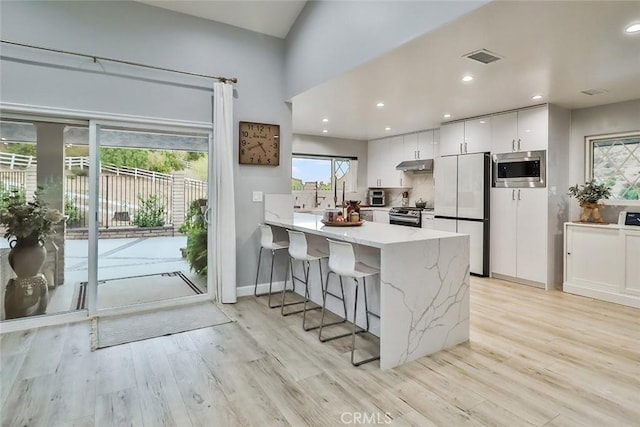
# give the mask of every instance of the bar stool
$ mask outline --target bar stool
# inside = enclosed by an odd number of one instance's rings
[[[295,280],[305,284],[305,293],[303,301],[285,303],[285,296],[287,281],[287,276],[285,276],[285,282],[282,293],[281,315],[286,316],[298,313],[303,313],[303,329],[307,331],[319,328],[320,326],[306,327],[306,311],[321,309],[320,306],[307,309],[309,298],[309,277],[310,263],[317,260],[318,262],[320,281],[322,291],[324,292],[324,286],[322,280],[322,271],[321,260],[328,258],[328,255],[314,249],[309,249],[307,243],[306,237],[304,233],[291,230],[287,230],[289,237],[289,264],[292,280],[293,290],[295,290]],[[298,261],[302,262],[302,266],[304,277],[300,278],[294,275],[293,262]],[[304,304],[303,309],[289,312],[285,312],[285,307],[291,305],[297,304]]]
[[[254,296],[259,297],[269,295],[268,304],[269,308],[276,308],[281,306],[277,304],[272,305],[271,301],[272,295],[272,291],[273,269],[276,251],[289,248],[289,243],[286,241],[280,241],[276,242],[274,241],[272,229],[269,225],[259,224],[259,226],[261,233],[261,244],[258,261],[258,264],[254,289]],[[262,253],[263,249],[270,250],[272,255],[269,287],[269,291],[264,293],[258,294],[257,291],[258,280]],[[286,288],[286,281],[285,286]]]
[[[376,360],[380,360],[380,355],[358,361],[354,360],[356,334],[369,331],[369,315],[379,318],[379,315],[369,311],[368,307],[366,287],[366,277],[379,274],[379,270],[356,261],[353,247],[350,243],[335,241],[327,238],[329,245],[329,259],[328,264],[329,270],[326,281],[328,286],[330,273],[334,273],[342,279],[342,277],[352,278],[356,283],[354,302],[353,325],[353,329],[351,333],[343,334],[328,338],[322,339],[321,333],[324,326],[329,326],[323,324],[326,305],[326,298],[327,292],[324,294],[319,335],[321,341],[326,341],[352,335],[351,364],[357,366]],[[358,293],[359,283],[358,278],[362,278],[362,283],[365,303],[366,323],[366,329],[358,329],[356,323],[358,300]]]

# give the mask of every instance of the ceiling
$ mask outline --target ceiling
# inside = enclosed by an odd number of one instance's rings
[[[214,1],[172,0],[139,0],[139,2],[174,11],[219,22],[284,39],[306,3],[306,0],[233,0],[229,1],[219,0]]]
[[[636,1],[556,1],[531,1],[525,2],[495,1],[358,68],[309,90],[293,98],[293,133],[360,139],[371,139],[437,127],[441,122],[481,115],[543,103],[552,103],[571,109],[600,105],[640,98],[640,33],[625,34],[624,28],[631,23],[640,21],[640,3]],[[502,60],[487,65],[462,57],[483,47],[502,56]],[[598,88],[608,92],[591,96],[579,92]],[[471,74],[475,79],[467,84],[460,81],[465,74]],[[541,100],[531,100],[534,94],[542,94]],[[386,104],[383,108],[375,107],[380,100]],[[452,118],[443,118],[444,113],[450,113]]]
[[[399,48],[336,78],[315,87],[293,98],[293,133],[367,140],[437,127],[441,122],[476,116],[543,103],[553,103],[569,109],[582,108],[640,98],[640,33],[629,35],[623,32],[628,23],[640,22],[640,1],[494,1],[458,19]],[[307,0],[236,0],[232,1],[142,0],[140,2],[278,37],[285,38]],[[487,65],[467,59],[463,55],[485,48],[504,58]],[[605,93],[589,96],[579,91],[604,88]],[[466,73],[475,77],[472,82],[464,83],[460,80]],[[540,101],[530,99],[535,94],[542,94]],[[386,104],[383,108],[375,107],[380,100]]]

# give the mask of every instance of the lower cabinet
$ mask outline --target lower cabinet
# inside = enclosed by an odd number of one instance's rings
[[[378,210],[374,209],[373,212],[373,222],[384,223],[388,224],[389,222],[389,214],[388,210]]]
[[[563,291],[635,307],[640,307],[640,265],[638,261],[640,257],[640,230],[630,230],[614,225],[585,225],[566,222],[564,238],[564,278]]]

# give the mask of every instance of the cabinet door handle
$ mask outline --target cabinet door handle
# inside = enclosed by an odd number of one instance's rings
[[[519,188],[518,193],[518,200],[521,200],[521,191]]]
[[[512,139],[512,152],[515,151],[515,139]]]
[[[400,186],[401,188],[403,184],[403,180],[401,177],[400,179]]]
[[[522,150],[521,149],[521,139],[518,139],[517,143],[518,151]]]
[[[467,142],[465,142],[464,145],[464,152],[467,153],[468,153],[468,149]]]
[[[512,200],[515,200],[515,189],[512,189]]]
[[[458,151],[462,154],[463,153],[463,149],[461,148],[463,148],[463,144],[462,143],[458,144],[460,145],[459,150],[461,151]]]
[[[417,154],[417,159],[420,159],[420,152],[418,149]]]

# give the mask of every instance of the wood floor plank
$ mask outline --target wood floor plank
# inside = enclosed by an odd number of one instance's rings
[[[122,427],[135,427],[143,425],[142,420],[137,393],[134,388],[129,389],[122,389],[112,392],[99,394],[97,398],[95,412],[95,426]]]
[[[381,425],[389,415],[394,426],[581,426],[640,426],[640,310],[553,291],[547,291],[493,279],[475,279],[471,277],[471,341],[391,370],[381,371],[377,362],[355,368],[349,363],[350,338],[320,344],[316,331],[302,331],[300,314],[286,317],[266,306],[266,298],[242,297],[237,304],[224,306],[237,322],[90,352],[87,322],[0,336],[0,404],[2,426],[109,426],[113,425],[158,426],[339,426],[359,418],[359,425]],[[358,347],[375,353],[379,342],[366,334],[358,338]],[[326,332],[336,333],[342,326]]]

